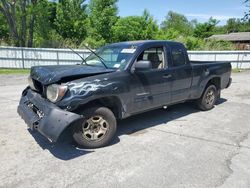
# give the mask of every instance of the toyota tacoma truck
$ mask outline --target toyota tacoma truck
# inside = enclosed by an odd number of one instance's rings
[[[73,138],[77,144],[84,148],[96,148],[105,146],[109,144],[115,136],[117,127],[117,119],[123,119],[133,115],[154,109],[164,107],[191,100],[196,102],[199,109],[204,111],[212,109],[216,101],[220,96],[221,90],[229,87],[231,83],[231,64],[227,62],[206,62],[190,61],[186,49],[183,44],[171,41],[133,41],[131,42],[124,42],[107,45],[91,53],[81,64],[73,65],[45,66],[35,66],[31,68],[30,75],[28,79],[29,85],[22,93],[18,109],[19,114],[31,130],[37,130],[51,141],[56,142],[65,130],[71,130]]]

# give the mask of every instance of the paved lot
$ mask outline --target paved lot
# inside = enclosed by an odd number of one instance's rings
[[[37,133],[32,133],[27,130],[26,126],[16,113],[16,109],[21,92],[26,83],[26,76],[0,76],[0,187],[101,187],[195,187],[199,188],[208,187],[243,187],[250,188],[250,72],[233,74],[233,83],[231,88],[223,91],[222,98],[213,110],[208,112],[197,111],[191,104],[184,104],[173,106],[166,111],[158,110],[139,115],[120,122],[116,141],[110,147],[92,150],[82,150],[75,148],[73,144],[67,143],[52,144]]]

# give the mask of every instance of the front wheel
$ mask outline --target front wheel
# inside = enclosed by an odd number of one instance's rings
[[[200,99],[197,100],[197,104],[199,108],[200,109],[204,111],[211,110],[213,108],[216,101],[218,97],[218,93],[217,88],[213,85],[209,85],[205,90]]]
[[[78,124],[74,126],[72,130],[73,132],[73,137],[77,144],[84,148],[97,148],[107,146],[113,139],[115,135],[116,131],[116,119],[112,111],[105,107],[93,107],[82,112],[81,114],[85,116],[85,120],[82,124]]]

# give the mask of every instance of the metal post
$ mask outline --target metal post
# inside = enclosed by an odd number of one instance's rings
[[[56,51],[57,61],[57,65],[59,65],[59,55],[58,51]]]
[[[22,67],[24,70],[25,66],[24,61],[24,57],[23,48],[21,48],[22,61]]]
[[[217,58],[216,57],[216,51],[215,53],[214,60],[215,62]]]
[[[236,68],[239,69],[240,56],[240,53],[238,51],[237,64]]]

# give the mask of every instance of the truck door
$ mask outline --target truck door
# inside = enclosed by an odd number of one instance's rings
[[[134,113],[139,112],[161,106],[169,102],[170,98],[170,92],[171,86],[169,81],[168,83],[168,72],[165,68],[167,63],[166,58],[166,49],[163,45],[149,48],[144,50],[138,57],[136,60],[137,61],[143,60],[152,62],[152,69],[140,72],[135,72],[133,75],[133,81],[132,85],[134,85]]]
[[[172,77],[171,94],[171,103],[173,103],[181,101],[188,99],[190,94],[192,81],[192,68],[189,62],[186,50],[182,45],[178,44],[172,44],[170,48],[171,48],[171,55],[172,62],[169,69],[171,72]]]

